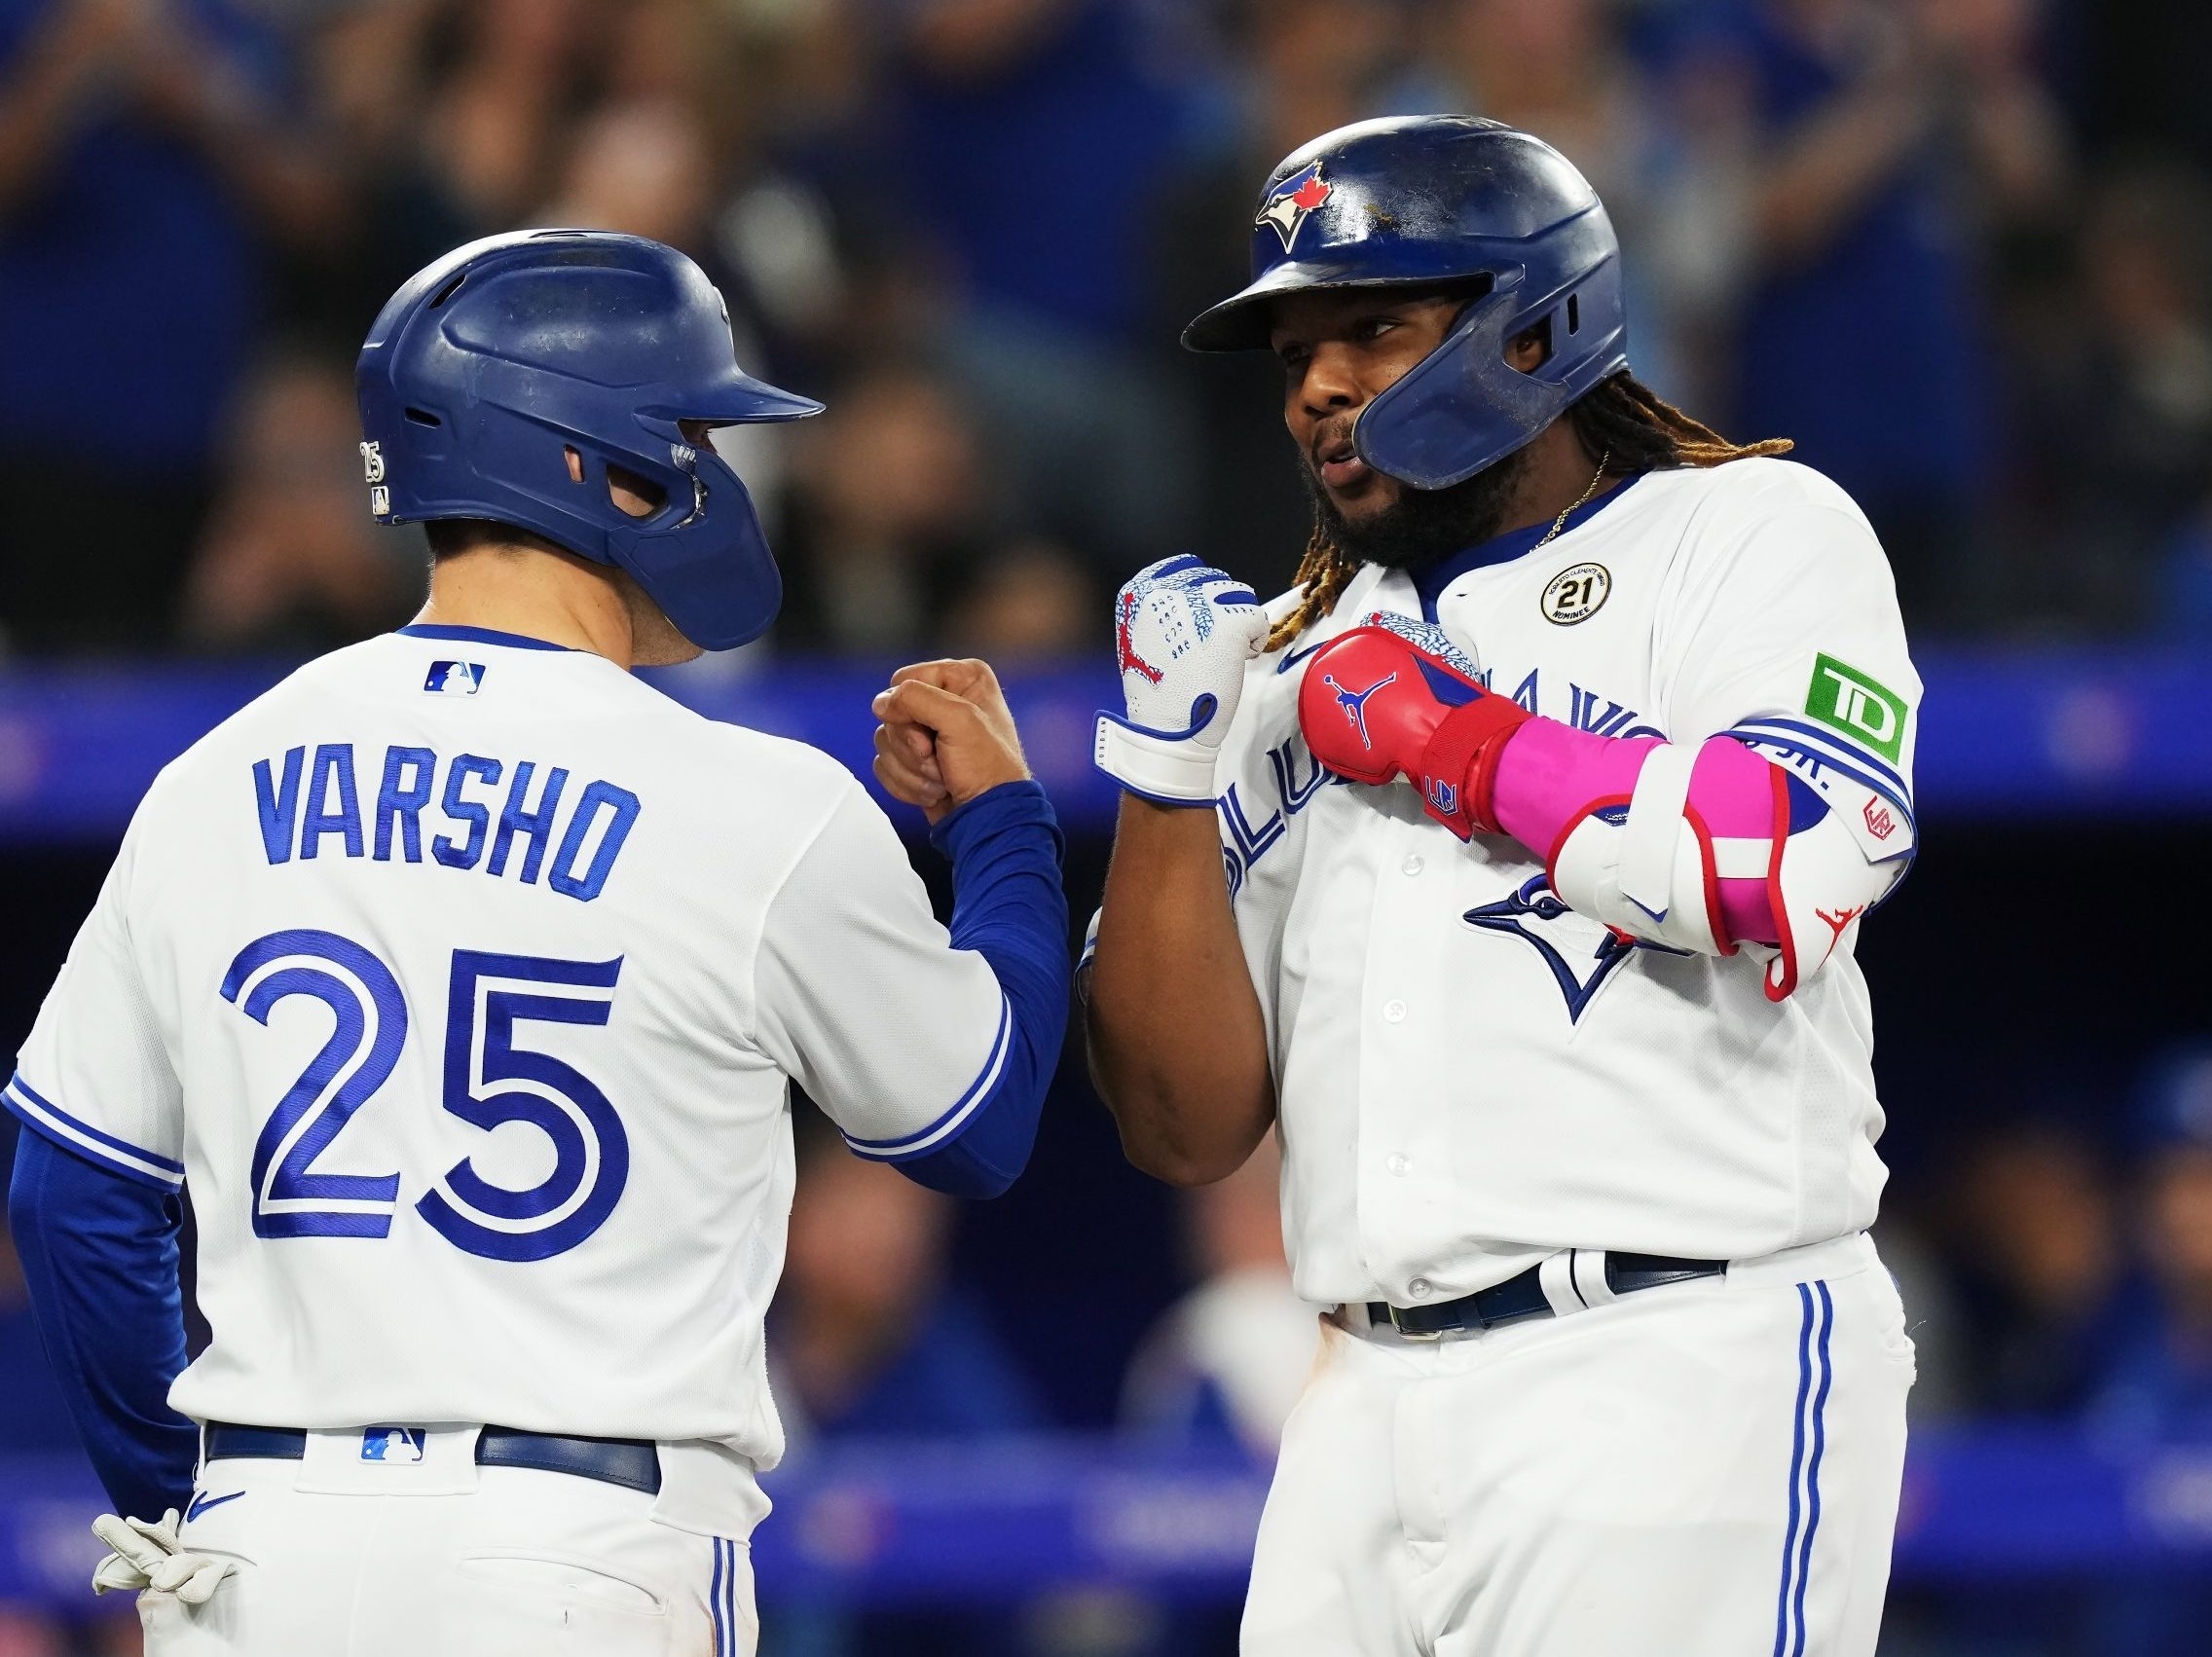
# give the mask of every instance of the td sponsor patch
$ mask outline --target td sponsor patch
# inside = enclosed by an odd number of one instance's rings
[[[1817,655],[1804,710],[1807,715],[1893,762],[1900,759],[1910,707],[1904,699],[1864,673],[1822,652]]]

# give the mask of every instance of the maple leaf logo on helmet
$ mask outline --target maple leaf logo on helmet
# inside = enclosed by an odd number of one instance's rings
[[[1326,203],[1334,188],[1320,176],[1320,162],[1314,162],[1284,181],[1272,192],[1255,218],[1255,226],[1266,225],[1274,228],[1288,253],[1305,220]]]

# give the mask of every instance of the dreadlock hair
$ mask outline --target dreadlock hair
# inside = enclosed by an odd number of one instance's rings
[[[1686,467],[1705,468],[1747,458],[1780,456],[1792,450],[1793,441],[1783,437],[1737,445],[1663,399],[1625,369],[1605,379],[1568,407],[1566,416],[1588,453],[1605,457],[1604,475],[1624,478],[1649,471]],[[1317,522],[1295,576],[1301,600],[1272,630],[1267,648],[1277,649],[1331,611],[1361,566],[1337,546]]]

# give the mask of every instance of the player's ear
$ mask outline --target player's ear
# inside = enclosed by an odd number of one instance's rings
[[[571,445],[564,445],[564,454],[568,469],[571,482],[581,484],[584,480],[583,463],[578,450]]]

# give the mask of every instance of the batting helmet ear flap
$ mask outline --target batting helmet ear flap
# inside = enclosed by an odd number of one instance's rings
[[[780,608],[783,586],[751,497],[738,473],[713,450],[673,443],[671,460],[684,482],[653,515],[608,532],[608,552],[694,644],[709,650],[728,649],[751,642],[764,632]],[[697,548],[687,531],[709,515],[740,525],[743,537],[729,549]]]
[[[1362,410],[1352,431],[1356,453],[1374,469],[1423,491],[1447,488],[1489,466],[1555,420],[1569,400],[1563,387],[1513,368],[1505,358],[1509,341],[1527,330],[1521,308],[1523,273],[1517,269],[1501,277],[1491,294],[1467,307],[1443,342]],[[1479,427],[1464,417],[1470,403],[1482,407],[1493,419]]]
[[[1470,477],[1526,444],[1604,377],[1626,367],[1619,265],[1612,233],[1601,206],[1552,231],[1542,239],[1576,243],[1564,256],[1582,273],[1566,286],[1530,295],[1528,266],[1517,266],[1500,274],[1493,293],[1466,309],[1443,343],[1363,409],[1353,434],[1358,454],[1375,469],[1423,491],[1445,488]],[[1525,374],[1505,357],[1509,343],[1534,328],[1545,332],[1549,350],[1543,361]]]

